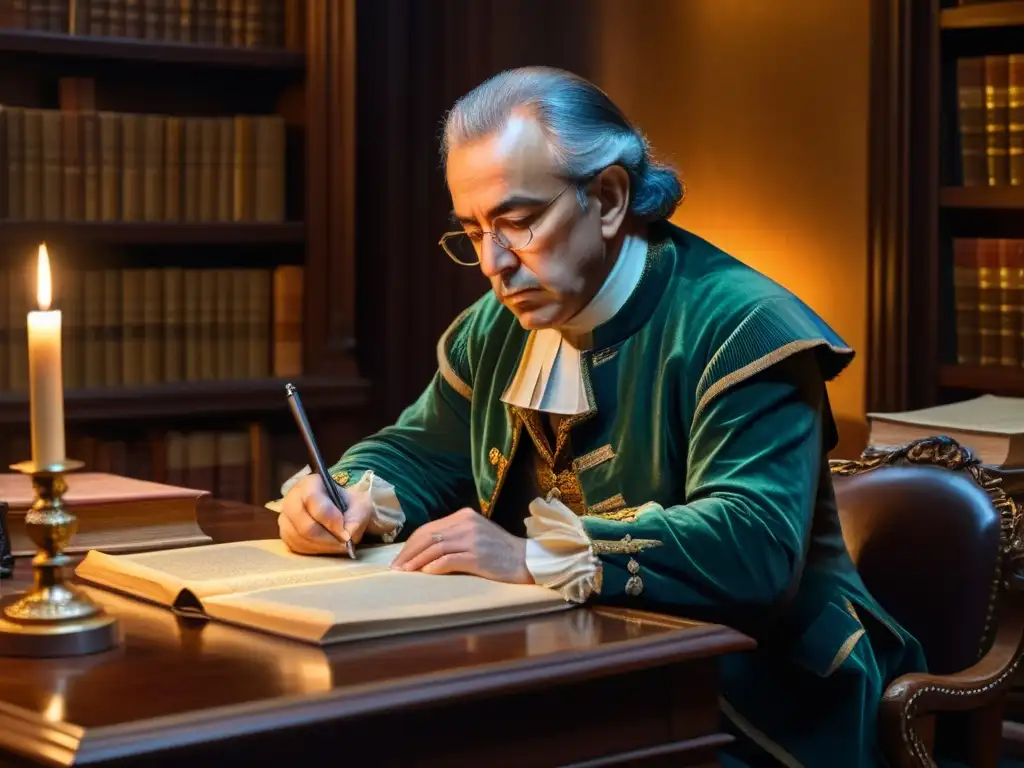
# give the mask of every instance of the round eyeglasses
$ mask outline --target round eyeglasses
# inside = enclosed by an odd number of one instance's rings
[[[533,233],[530,227],[522,225],[515,226],[496,223],[494,231],[475,231],[471,232],[459,231],[447,232],[441,237],[439,244],[450,258],[460,265],[469,266],[479,265],[481,258],[482,246],[484,237],[490,236],[498,246],[505,250],[514,251],[526,248],[533,239]]]
[[[521,221],[496,218],[491,231],[483,230],[467,232],[463,230],[447,232],[442,235],[439,244],[450,258],[458,264],[465,266],[474,266],[480,264],[484,237],[490,236],[498,246],[505,250],[515,252],[526,248],[534,239],[534,229]],[[572,184],[570,183],[551,199],[532,218],[535,225],[540,219]]]

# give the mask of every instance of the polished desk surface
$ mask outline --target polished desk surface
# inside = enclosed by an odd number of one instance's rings
[[[571,684],[577,681],[657,669],[753,648],[753,640],[729,628],[627,610],[580,607],[553,615],[320,648],[222,624],[179,619],[168,610],[91,588],[88,593],[121,620],[125,641],[116,649],[91,656],[57,659],[0,658],[0,755],[19,754],[52,764],[91,763],[257,734],[267,729],[307,726],[430,706]],[[276,537],[276,515],[260,508],[211,500],[200,509],[199,524],[217,541]],[[22,589],[30,582],[29,561],[19,560],[14,578],[0,582],[4,597]]]

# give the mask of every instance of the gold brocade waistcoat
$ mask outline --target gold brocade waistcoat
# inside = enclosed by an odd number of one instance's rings
[[[532,440],[533,470],[536,480],[538,495],[545,496],[553,490],[557,488],[559,500],[578,515],[584,514],[585,508],[581,486],[574,467],[574,457],[570,440],[567,438],[553,448],[551,441],[552,430],[545,428],[548,418],[547,414],[532,410],[520,409],[520,413],[524,421],[524,425]]]
[[[548,414],[514,406],[515,413],[522,419],[525,433],[510,467],[504,493],[491,514],[491,519],[515,535],[525,536],[523,522],[529,515],[529,503],[538,497],[545,497],[556,488],[558,499],[578,515],[584,514],[585,506],[581,486],[574,467],[571,443],[567,436],[552,446],[552,431],[548,426]]]

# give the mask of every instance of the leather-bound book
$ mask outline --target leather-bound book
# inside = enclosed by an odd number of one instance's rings
[[[209,492],[98,472],[83,472],[66,475],[68,490],[64,497],[65,505],[77,516],[77,531],[66,551],[69,555],[95,549],[108,552],[134,552],[209,543],[210,539],[199,527],[196,518],[198,501]],[[36,548],[25,529],[25,515],[34,500],[30,477],[22,474],[2,473],[0,477],[0,498],[8,503],[8,529],[13,555],[18,556],[34,555]]]

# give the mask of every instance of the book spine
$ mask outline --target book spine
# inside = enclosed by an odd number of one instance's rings
[[[84,380],[82,347],[83,311],[82,301],[83,283],[83,272],[72,269],[60,269],[63,279],[56,284],[55,290],[59,294],[63,328],[62,358],[64,385],[68,389],[75,389],[83,386]]]
[[[122,368],[122,348],[124,336],[122,285],[121,271],[117,269],[104,270],[103,304],[104,368],[104,385],[108,387],[119,387],[123,382]]]
[[[1000,304],[999,308],[1000,326],[1000,365],[1016,367],[1021,364],[1021,318],[1019,297],[1020,285],[1019,267],[1020,263],[1020,245],[1016,240],[998,239]]]
[[[156,268],[148,268],[143,271],[142,364],[142,385],[152,385],[164,382],[164,352],[163,343],[164,307],[163,303],[164,281],[164,270]]]
[[[43,131],[41,110],[26,107],[23,114],[23,142],[24,152],[23,175],[23,214],[26,220],[38,220],[42,218],[43,170]]]
[[[1024,184],[1024,54],[1009,55],[1008,126],[1009,175],[1010,184],[1017,186]]]
[[[35,295],[34,263],[23,263],[13,269],[8,283],[9,295],[8,300],[9,360],[9,384],[12,391],[23,392],[28,389],[27,313],[32,305],[30,297]]]
[[[284,265],[276,268],[274,274],[273,312],[274,350],[274,375],[278,377],[300,376],[303,368],[302,351],[303,268],[295,265]]]
[[[184,270],[179,267],[172,267],[162,270],[163,300],[163,341],[164,359],[163,366],[164,380],[168,382],[177,382],[185,379],[185,355],[184,348],[185,338],[183,314],[184,308]]]
[[[960,58],[957,63],[958,118],[959,122],[961,167],[961,184],[968,187],[985,186],[988,181],[986,158],[984,63],[981,57]]]
[[[62,117],[60,112],[55,110],[39,110],[42,126],[42,196],[41,203],[43,220],[60,221],[62,217],[62,192],[63,171],[61,154],[62,136]]]
[[[979,363],[984,366],[999,365],[1001,356],[1001,323],[1000,314],[1001,300],[999,278],[1000,247],[997,239],[981,239],[978,244],[978,260],[979,264],[978,279],[979,325],[980,344]]]
[[[979,297],[978,240],[974,238],[956,238],[954,242],[954,284],[955,324],[957,335],[957,360],[959,365],[977,365],[980,361]]]
[[[166,184],[165,179],[165,117],[157,115],[144,116],[143,183],[144,194],[143,215],[144,220],[153,222],[165,220],[166,211],[164,197]]]
[[[104,318],[105,296],[104,297],[105,280],[103,270],[90,270],[85,273],[83,291],[83,318],[85,326],[85,342],[83,352],[84,387],[95,388],[104,386],[106,378],[105,373],[106,346]]]
[[[1008,56],[985,56],[985,104],[986,154],[988,181],[988,186],[1002,186],[1009,183],[1009,156],[1008,109],[1009,66]]]
[[[25,219],[25,148],[24,131],[25,109],[18,107],[4,107],[7,129],[6,133],[7,175],[6,181],[7,217],[14,220]]]

